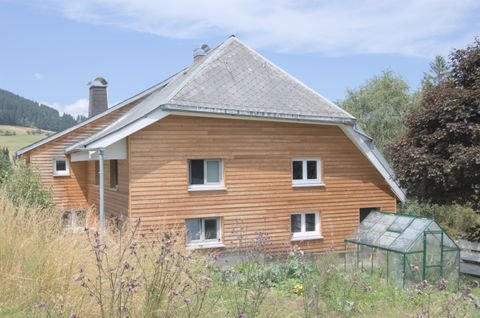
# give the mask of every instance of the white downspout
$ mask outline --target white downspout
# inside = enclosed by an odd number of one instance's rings
[[[105,232],[105,221],[104,200],[104,188],[105,190],[104,181],[104,149],[100,149],[98,150],[99,158],[99,203],[100,223],[100,227],[99,231],[100,233],[100,237],[103,239]]]

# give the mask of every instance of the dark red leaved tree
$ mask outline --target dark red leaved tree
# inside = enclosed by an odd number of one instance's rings
[[[472,204],[476,210],[480,212],[480,39],[477,38],[470,46],[465,49],[454,50],[450,55],[449,62],[450,69],[448,75],[435,85],[428,88],[423,94],[420,107],[409,115],[407,119],[407,131],[402,137],[388,147],[389,154],[394,166],[401,185],[407,189],[409,195],[421,201],[442,204],[456,202],[462,204]]]

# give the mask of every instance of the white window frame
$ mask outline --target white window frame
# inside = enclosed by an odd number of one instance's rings
[[[320,212],[295,212],[290,215],[290,227],[291,225],[291,219],[293,215],[301,215],[301,232],[295,232],[297,233],[292,232],[292,228],[290,228],[291,236],[291,241],[313,240],[316,239],[323,239],[321,228],[321,219]],[[306,214],[315,214],[315,231],[306,231]]]
[[[291,174],[292,186],[297,187],[319,186],[323,186],[322,177],[322,163],[321,159],[317,158],[295,158],[291,160]],[[307,161],[315,161],[317,170],[317,178],[313,179],[307,179]],[[293,163],[298,161],[302,162],[302,179],[293,179]]]
[[[70,171],[69,162],[68,158],[58,158],[53,160],[53,175],[56,176],[68,176],[70,175]],[[66,169],[64,171],[62,170],[57,170],[57,162],[59,161],[65,161],[66,165]]]
[[[220,217],[204,217],[202,218],[190,218],[185,220],[185,236],[186,246],[188,249],[209,248],[213,248],[226,247],[222,242],[221,219]],[[188,241],[187,226],[187,220],[201,220],[201,228],[200,239],[196,240]],[[217,228],[217,239],[205,239],[205,220],[216,220]]]
[[[197,191],[218,190],[225,190],[224,181],[224,165],[222,159],[188,159],[188,191]],[[203,160],[204,178],[204,184],[191,184],[191,160]],[[219,182],[207,182],[207,162],[215,162],[219,161]]]

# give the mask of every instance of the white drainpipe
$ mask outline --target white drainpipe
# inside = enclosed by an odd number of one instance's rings
[[[100,228],[99,230],[101,238],[103,239],[105,231],[105,222],[104,201],[104,188],[105,190],[104,181],[104,152],[103,148],[98,150],[99,158],[99,202],[100,224]]]

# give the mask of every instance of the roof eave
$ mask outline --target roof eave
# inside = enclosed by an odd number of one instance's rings
[[[184,113],[192,113],[209,115],[210,114],[215,115],[250,118],[263,119],[269,119],[290,121],[309,122],[323,123],[338,124],[342,124],[352,126],[356,124],[356,119],[352,118],[322,115],[290,113],[253,111],[229,109],[225,108],[216,107],[190,106],[174,104],[165,104],[158,107],[164,111]]]

